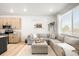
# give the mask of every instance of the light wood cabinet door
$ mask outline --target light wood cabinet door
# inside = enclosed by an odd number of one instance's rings
[[[15,35],[14,36],[14,42],[17,43],[19,42],[19,37]]]
[[[9,34],[9,43],[16,43],[20,42],[20,40],[19,35],[15,34]]]
[[[13,43],[14,39],[13,34],[9,34],[9,43]]]
[[[12,26],[16,29],[20,29],[21,25],[21,21],[20,18],[16,18],[12,20]]]

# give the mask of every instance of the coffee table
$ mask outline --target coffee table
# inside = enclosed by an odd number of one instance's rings
[[[32,44],[32,48],[31,46],[32,50],[32,54],[35,53],[39,53],[37,54],[42,53],[47,54],[48,52],[48,45],[46,41],[37,43],[34,41]]]

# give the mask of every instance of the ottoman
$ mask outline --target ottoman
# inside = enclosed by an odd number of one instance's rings
[[[39,54],[43,53],[47,54],[48,52],[48,45],[46,41],[38,43],[35,43],[35,40],[32,44],[32,55],[34,53],[38,53]]]

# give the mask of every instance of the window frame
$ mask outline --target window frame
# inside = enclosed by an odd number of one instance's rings
[[[78,6],[79,8],[79,5],[77,6],[71,10],[70,10],[67,12],[61,15],[60,19],[61,18],[59,25],[60,23],[60,27],[59,28],[61,32],[58,33],[60,34],[69,35],[77,37],[79,37],[79,34],[77,33],[75,33],[73,32],[74,28],[74,21],[73,23],[74,19],[73,17],[75,16],[73,16],[74,12],[73,10],[77,8]],[[70,17],[72,17],[71,22],[71,34],[70,32],[68,33],[63,33],[62,29],[61,31],[62,27],[62,23],[61,25],[62,21],[62,17],[67,14],[69,13],[72,12],[72,16]]]
[[[63,33],[63,31],[61,29],[62,29],[62,17],[70,13],[72,13],[72,10],[69,11],[65,13],[63,15],[61,15],[61,20],[60,21],[61,23],[60,23],[60,30],[61,32],[60,32],[61,34],[70,34],[70,32],[69,33]],[[72,16],[71,16],[71,33],[72,33]],[[72,14],[73,15],[73,14]]]

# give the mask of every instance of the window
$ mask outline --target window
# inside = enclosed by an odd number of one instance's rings
[[[61,29],[62,33],[71,33],[72,31],[72,11],[71,11],[67,13],[61,18]]]
[[[77,8],[73,9],[73,33],[78,34],[79,32],[79,7],[75,7]]]
[[[61,20],[60,29],[62,34],[74,34],[79,35],[79,6],[77,6],[77,7],[68,12],[62,16],[61,15]]]

